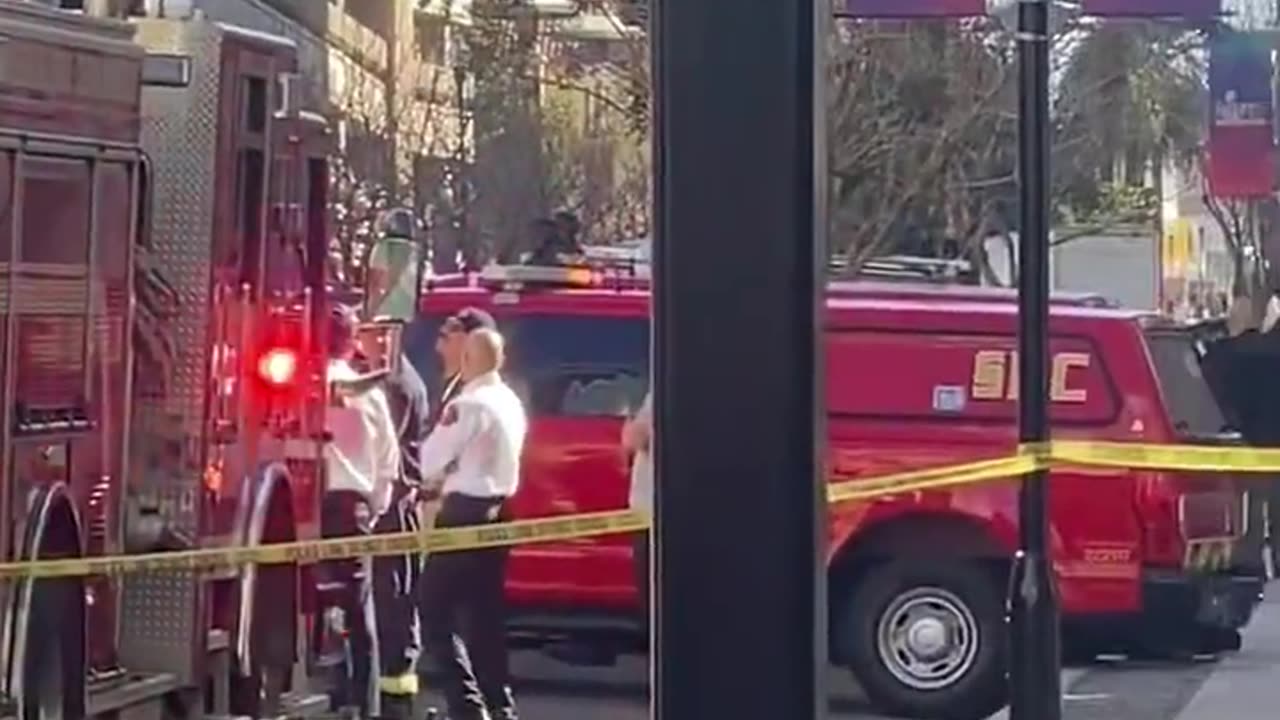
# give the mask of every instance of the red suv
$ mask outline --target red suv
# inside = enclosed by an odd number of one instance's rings
[[[833,505],[829,517],[831,657],[852,669],[875,703],[903,715],[934,718],[959,705],[988,716],[1005,699],[1005,595],[1009,562],[1017,540],[1017,481],[999,478],[983,483]],[[1261,593],[1261,526],[1242,480],[1230,476],[1099,468],[1055,469],[1051,482],[1052,553],[1062,595],[1068,653],[1084,655],[1108,651],[1159,654],[1233,648]],[[826,328],[829,465],[835,478],[854,479],[1008,455],[1016,446],[1016,309],[1012,293],[957,286],[839,283],[829,289]],[[508,378],[526,401],[532,420],[516,514],[531,517],[620,509],[626,505],[628,477],[618,438],[622,421],[642,401],[649,372],[649,297],[646,284],[548,268],[515,268],[503,275],[438,282],[422,299],[420,317],[406,330],[406,351],[430,384],[441,376],[432,343],[442,318],[468,305],[492,312],[509,342]],[[1148,443],[1237,444],[1200,369],[1201,344],[1193,332],[1146,313],[1106,307],[1096,296],[1057,297],[1051,309],[1052,411],[1056,438]],[[629,538],[602,537],[516,548],[508,580],[513,638],[567,648],[581,661],[607,661],[615,653],[639,647]]]

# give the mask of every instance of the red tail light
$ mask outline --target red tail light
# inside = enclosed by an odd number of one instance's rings
[[[1144,564],[1165,567],[1180,567],[1183,563],[1184,543],[1180,502],[1180,489],[1174,475],[1170,473],[1152,472],[1148,473],[1136,473],[1136,503],[1141,524],[1144,544]]]
[[[270,385],[278,387],[286,387],[292,385],[295,381],[298,369],[298,356],[293,350],[285,348],[274,348],[263,354],[258,363],[258,373],[262,380]]]
[[[1241,538],[1247,530],[1246,511],[1247,497],[1237,489],[1230,478],[1201,476],[1183,472],[1155,472],[1139,474],[1138,510],[1143,525],[1145,558],[1148,564],[1166,566],[1181,566],[1186,562],[1184,555],[1189,543],[1221,542]]]

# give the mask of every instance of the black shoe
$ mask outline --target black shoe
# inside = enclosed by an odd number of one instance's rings
[[[381,712],[379,720],[414,720],[414,697],[405,695],[390,695],[383,693],[380,700]]]

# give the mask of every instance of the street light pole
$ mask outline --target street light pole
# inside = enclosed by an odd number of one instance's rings
[[[1019,0],[1017,25],[1019,120],[1018,130],[1020,194],[1019,260],[1019,436],[1023,443],[1042,443],[1050,438],[1048,395],[1049,293],[1048,281],[1049,223],[1049,0]],[[1020,549],[1015,559],[1009,597],[1012,646],[1010,656],[1010,720],[1059,720],[1061,716],[1059,606],[1049,549],[1047,470],[1038,470],[1025,476],[1019,491]]]
[[[466,95],[466,84],[470,69],[470,62],[460,58],[453,68],[454,89],[457,117],[457,135],[451,179],[453,220],[456,222],[455,231],[456,246],[453,250],[462,257],[464,269],[472,269],[475,261],[475,250],[469,241],[468,212],[470,193],[466,177],[467,153],[466,137],[469,128]]]

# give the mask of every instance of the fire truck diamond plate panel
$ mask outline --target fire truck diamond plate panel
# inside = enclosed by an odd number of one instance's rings
[[[176,355],[168,392],[161,397],[139,397],[134,415],[135,443],[157,437],[201,438],[208,357],[208,319],[217,144],[219,116],[220,33],[214,24],[200,21],[139,20],[137,39],[149,52],[189,55],[192,59],[189,88],[151,87],[143,89],[143,147],[153,160],[152,253],[161,274],[181,294],[177,317],[166,324]],[[153,573],[126,578],[124,583],[121,640],[121,654],[135,669],[174,672],[184,681],[194,680],[199,631],[200,582],[190,573]],[[200,442],[185,442],[181,462],[168,473],[144,467],[150,453],[135,451],[130,490],[158,502],[168,520],[187,537],[198,538],[200,527],[200,498],[201,469]]]

